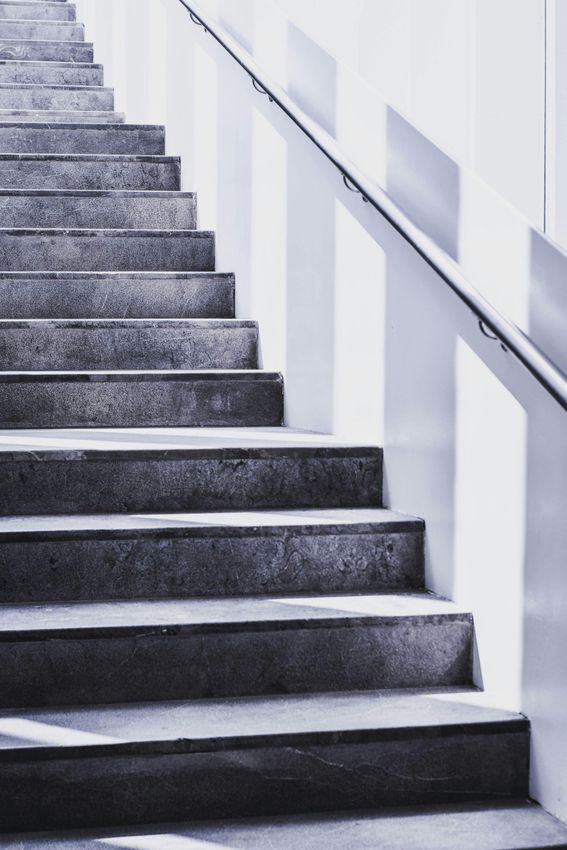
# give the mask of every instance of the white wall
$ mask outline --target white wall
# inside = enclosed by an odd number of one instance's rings
[[[259,319],[264,367],[285,373],[287,420],[290,424],[380,443],[385,447],[387,500],[392,507],[427,518],[427,575],[429,586],[475,611],[479,653],[477,676],[498,703],[525,711],[533,722],[532,793],[550,810],[567,820],[567,716],[567,662],[563,648],[567,639],[566,503],[567,433],[565,414],[499,346],[481,335],[474,319],[384,221],[345,188],[336,172],[266,98],[254,92],[248,78],[190,19],[177,0],[78,0],[79,10],[130,121],[167,122],[169,152],[183,155],[184,186],[199,191],[200,225],[217,229],[219,269],[237,271],[238,314]],[[353,23],[339,2],[310,0],[211,0],[206,4],[336,138],[463,267],[490,299],[522,326],[567,369],[565,335],[567,259],[529,225],[542,216],[540,136],[542,127],[541,55],[540,2],[433,0],[351,3]],[[508,93],[496,111],[480,44],[467,36],[472,15],[478,39],[492,25],[506,35],[506,55],[528,87],[522,112],[508,63],[493,64],[493,92]],[[445,79],[457,63],[463,75],[474,64],[484,112],[477,92],[467,104],[460,103],[458,81]],[[426,49],[432,21],[444,20],[446,36]],[[437,148],[412,121],[441,139],[454,158]],[[496,134],[509,133],[490,147],[491,121]],[[473,122],[475,144],[463,153]],[[449,42],[455,32],[462,40],[458,50]],[[501,182],[499,194],[482,177]]]

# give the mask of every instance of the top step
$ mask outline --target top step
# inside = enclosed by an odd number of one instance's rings
[[[76,21],[76,8],[74,4],[58,2],[47,2],[45,0],[13,0],[4,0],[0,4],[0,20],[8,19],[42,21]]]

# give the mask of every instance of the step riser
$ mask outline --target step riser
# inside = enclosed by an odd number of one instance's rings
[[[103,70],[101,66],[83,67],[73,67],[71,63],[66,67],[52,66],[48,64],[34,65],[30,63],[10,64],[0,62],[0,84],[20,84],[86,86],[102,86],[104,77]]]
[[[49,327],[6,331],[0,327],[0,371],[54,371],[132,369],[258,369],[258,330],[253,327],[208,327],[176,326],[160,326],[141,328],[78,328],[70,329]],[[1,385],[2,396],[8,389],[6,385]]]
[[[84,41],[84,24],[72,22],[28,21],[0,20],[0,41],[7,39],[36,40],[45,41],[80,42]]]
[[[108,235],[104,233],[95,236],[59,234],[55,235],[11,235],[0,232],[0,270],[8,271],[213,271],[215,266],[214,251],[214,239],[213,235],[186,234],[182,236],[162,235]]]
[[[10,19],[23,20],[29,20],[76,21],[76,9],[74,4],[61,3],[56,5],[47,3],[30,5],[25,3],[19,4],[15,4],[0,5],[0,20]]]
[[[401,618],[332,626],[287,622],[284,629],[266,622],[260,629],[243,624],[218,629],[214,626],[194,627],[132,627],[129,635],[84,638],[74,637],[62,638],[58,632],[42,632],[30,641],[0,642],[0,707],[71,705],[228,697],[255,695],[370,690],[386,688],[458,686],[471,684],[472,622],[465,614],[461,617]]]
[[[178,191],[180,187],[180,168],[178,162],[155,162],[111,160],[94,161],[60,160],[6,160],[0,158],[0,189],[40,190],[106,190],[139,190]]]
[[[402,533],[327,533],[301,534],[291,529],[279,534],[224,537],[184,537],[163,532],[153,535],[124,535],[124,539],[100,539],[40,540],[28,542],[0,542],[0,601],[27,604],[39,602],[112,599],[222,596],[273,593],[332,592],[379,592],[385,590],[411,590],[423,587],[423,536],[422,532]]]
[[[87,89],[83,91],[70,88],[43,88],[39,86],[31,86],[27,88],[0,88],[0,109],[58,110],[63,111],[79,110],[112,111],[114,107],[114,94],[112,90],[100,88],[99,90]]]
[[[0,279],[0,318],[232,318],[234,314],[234,278],[230,276],[218,277],[204,275],[194,279],[126,278],[118,276],[114,279],[80,279],[50,278],[39,280]]]
[[[16,124],[0,125],[0,151],[7,153],[64,153],[125,155],[163,155],[165,151],[165,136],[163,128],[132,129],[119,125],[114,125],[107,127],[84,127],[71,128],[63,126],[59,127],[53,125],[29,126]]]
[[[283,411],[282,387],[279,382],[239,381],[190,382],[168,380],[159,382],[126,381],[101,381],[74,383],[22,383],[0,384],[0,428],[139,427],[227,427],[281,426]]]
[[[10,800],[0,820],[2,830],[13,830],[137,824],[322,811],[364,809],[502,798],[524,798],[528,796],[528,736],[526,732],[461,734],[458,730],[441,737],[418,736],[413,740],[373,741],[362,743],[272,747],[211,753],[118,757],[93,757],[1,765],[0,795]],[[131,847],[149,846],[133,837]],[[167,850],[167,836],[164,844],[150,844]],[[226,835],[226,847],[234,845]]]
[[[111,194],[104,196],[88,195],[76,197],[33,195],[4,195],[0,194],[0,220],[5,228],[55,228],[62,227],[95,229],[99,228],[189,230],[197,228],[196,197],[171,196],[167,197],[122,197]],[[0,305],[1,314],[4,305]]]
[[[0,60],[18,60],[44,61],[93,63],[94,53],[92,44],[83,42],[79,43],[75,42],[27,40],[24,37],[13,36],[0,36]]]
[[[107,460],[89,456],[89,460],[40,460],[30,457],[25,460],[6,461],[0,464],[0,515],[107,513],[197,510],[241,510],[267,508],[381,507],[381,481],[382,465],[380,452],[370,456],[268,456],[237,459],[220,456],[184,459],[171,452],[164,458],[118,457]]]

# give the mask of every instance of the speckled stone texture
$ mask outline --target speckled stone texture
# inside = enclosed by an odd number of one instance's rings
[[[183,273],[95,273],[0,273],[0,318],[234,318],[234,274],[193,272]]]
[[[443,802],[449,795],[453,801],[526,795],[527,738],[522,733],[448,737],[428,739],[425,748],[398,741],[377,744],[302,746],[172,756],[130,757],[111,763],[109,759],[93,757],[87,760],[62,759],[37,763],[33,772],[27,764],[3,764],[0,776],[0,793],[13,801],[0,820],[5,830],[86,826],[219,817],[243,817],[256,814],[343,810],[361,808]],[[67,796],[69,785],[73,788],[73,807],[61,807],[59,801]],[[38,800],[32,808],[21,803],[34,797]],[[40,797],[35,793],[39,782],[44,790]]]
[[[0,187],[4,189],[10,188],[40,190],[53,189],[112,190],[117,189],[175,191],[180,189],[180,160],[173,157],[34,154],[0,154]]]
[[[0,372],[19,371],[165,369],[197,370],[202,369],[256,369],[258,365],[258,328],[255,322],[232,319],[124,319],[54,320],[0,320]]]
[[[0,20],[9,19],[26,20],[51,20],[72,21],[76,21],[76,10],[75,5],[63,2],[31,2],[7,2],[0,6]]]
[[[50,63],[12,60],[2,59],[0,63],[0,84],[14,83],[36,85],[103,86],[104,73],[101,65],[90,63]],[[3,146],[1,151],[6,151]]]
[[[341,599],[321,610],[310,599],[272,605],[269,615],[256,616],[256,608],[270,607],[259,597],[246,600],[246,615],[242,613],[243,600],[172,600],[137,603],[142,609],[139,619],[132,603],[109,602],[93,609],[106,625],[95,628],[85,607],[56,607],[45,621],[46,609],[37,606],[33,622],[6,606],[0,636],[0,707],[39,706],[236,697],[245,695],[463,686],[472,683],[472,618],[467,614],[437,613],[372,616],[341,610],[346,603]]]
[[[124,123],[125,119],[124,114],[107,110],[103,111],[60,110],[52,109],[37,110],[27,109],[0,109],[0,125],[11,123],[21,124],[23,123],[38,124],[52,123],[53,125],[74,123],[93,124],[114,124]]]
[[[114,99],[113,90],[99,87],[88,87],[66,86],[62,85],[50,86],[34,84],[30,85],[25,85],[10,83],[0,83],[0,109],[69,110],[114,110]]]
[[[0,229],[0,267],[5,271],[36,271],[40,270],[63,271],[85,270],[102,271],[192,271],[213,271],[215,267],[214,233],[205,231],[118,230],[114,229],[78,230]]]
[[[19,60],[92,63],[94,53],[92,44],[83,42],[71,41],[73,42],[43,40],[38,37],[32,40],[22,35],[13,33],[8,36],[0,29],[0,59],[7,60]]]
[[[239,510],[280,507],[357,507],[380,506],[382,455],[378,449],[267,449],[253,449],[110,451],[25,451],[0,453],[0,515],[196,510]]]
[[[528,794],[528,722],[521,716],[496,710],[471,686],[474,636],[472,614],[424,590],[424,522],[382,509],[382,451],[374,446],[345,446],[337,438],[284,428],[282,375],[260,370],[257,324],[235,319],[235,275],[216,273],[214,233],[197,230],[196,196],[180,192],[180,161],[165,154],[164,127],[126,125],[74,11],[66,0],[0,0],[0,698],[0,831],[38,829],[309,812],[508,798]],[[281,833],[203,823],[195,833],[221,847],[316,847],[303,827],[282,844]],[[118,846],[174,848],[180,835],[110,840]],[[361,830],[362,841],[327,837],[323,846],[362,849],[369,831]],[[26,848],[30,840],[0,836],[0,846]],[[88,836],[65,842],[76,850],[94,847]],[[35,836],[32,846],[57,846],[56,838]]]
[[[0,149],[6,153],[57,153],[147,155],[163,155],[165,151],[165,135],[163,127],[155,126],[133,125],[121,123],[106,123],[86,122],[67,112],[67,123],[61,123],[61,115],[57,124],[51,123],[41,123],[41,121],[17,123],[16,119],[7,124],[0,111]]]
[[[567,849],[567,828],[530,801],[512,801],[436,805],[381,811],[247,819],[206,823],[169,824],[160,826],[74,832],[52,832],[45,834],[23,834],[0,837],[0,849],[10,850],[100,850],[102,840],[111,845],[168,850],[193,844],[235,850],[286,850],[293,847],[303,850],[344,850],[349,847],[358,850],[477,850],[559,850]]]
[[[159,229],[195,229],[197,224],[196,209],[196,197],[194,193],[147,191],[30,191],[21,190],[0,190],[0,219],[4,227],[15,228],[32,228],[36,227],[51,228],[66,227],[70,220],[76,228]]]
[[[18,39],[36,41],[66,41],[77,42],[84,41],[84,25],[73,21],[57,21],[47,20],[43,21],[27,20],[11,20],[7,18],[0,20],[0,57],[4,40],[13,39]]]
[[[283,389],[281,376],[273,373],[251,372],[151,372],[138,371],[114,373],[32,373],[0,375],[0,428],[160,427],[274,426],[281,425],[283,413]]]
[[[57,523],[0,525],[0,602],[30,603],[48,601],[237,595],[242,594],[322,592],[369,592],[416,589],[423,586],[423,522],[376,510],[363,511],[289,512],[231,516],[176,514],[160,519],[149,517],[127,522],[119,518],[90,518],[88,522],[61,531],[61,517]]]

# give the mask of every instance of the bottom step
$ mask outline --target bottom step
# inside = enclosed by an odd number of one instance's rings
[[[358,813],[234,821],[140,829],[116,832],[40,834],[0,837],[0,849],[8,850],[101,850],[105,847],[135,850],[247,850],[287,850],[292,847],[313,850],[530,850],[567,847],[567,828],[528,800],[514,802],[459,805],[407,809],[378,813],[364,812]]]
[[[384,807],[513,799],[527,795],[528,761],[528,723],[523,717],[483,705],[486,695],[461,688],[450,691],[387,691],[308,694],[164,702],[76,706],[48,709],[3,710],[0,720],[0,831],[79,828],[334,811]],[[307,841],[299,840],[280,847],[312,847]],[[136,848],[154,847],[135,842],[117,845]],[[242,846],[213,841],[210,848]],[[251,845],[266,848],[276,846],[268,842]],[[166,842],[163,850],[172,850],[177,845]],[[358,843],[336,846],[360,848]]]

